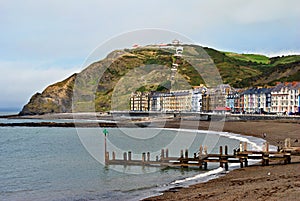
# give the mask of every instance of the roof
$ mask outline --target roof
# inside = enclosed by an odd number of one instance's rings
[[[218,111],[229,111],[232,109],[228,107],[217,107],[213,110]]]
[[[281,83],[279,82],[273,89],[272,91],[274,92],[278,92],[279,91],[283,88],[287,88],[291,90],[296,90],[300,89],[300,82],[289,82]]]
[[[242,94],[266,94],[271,93],[272,89],[268,88],[252,88],[250,89],[245,90],[247,91],[242,92]]]

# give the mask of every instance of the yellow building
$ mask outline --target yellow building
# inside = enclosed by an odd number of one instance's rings
[[[150,97],[150,105],[151,111],[191,111],[192,107],[191,102],[192,104],[191,98],[192,100],[192,90],[184,90],[180,91],[172,91],[167,93],[153,92]]]
[[[132,93],[130,99],[130,110],[133,111],[149,111],[150,109],[150,103],[149,96],[149,92],[134,92],[136,93]]]

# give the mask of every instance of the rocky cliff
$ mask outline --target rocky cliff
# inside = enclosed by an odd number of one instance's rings
[[[55,84],[49,86],[41,93],[37,93],[32,96],[28,104],[25,105],[20,113],[20,115],[31,115],[35,114],[54,113],[60,113],[71,112],[72,110],[72,97],[73,91],[74,81],[76,77],[76,74],[73,74],[73,75],[66,79],[62,81]]]

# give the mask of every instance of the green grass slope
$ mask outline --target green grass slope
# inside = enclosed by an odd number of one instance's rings
[[[233,58],[237,60],[245,61],[249,62],[253,62],[263,64],[269,64],[271,59],[266,56],[257,54],[239,54],[231,52],[224,52],[226,56]]]

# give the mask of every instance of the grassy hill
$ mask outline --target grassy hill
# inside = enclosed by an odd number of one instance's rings
[[[203,81],[215,75],[207,66],[213,63],[216,67],[222,78],[222,82],[238,88],[245,87],[271,85],[278,81],[300,81],[300,55],[269,58],[263,55],[249,54],[240,54],[228,52],[222,52],[214,49],[192,45],[183,45],[185,58],[186,59],[174,57],[175,50],[170,49],[168,50],[150,46],[142,47],[134,49],[116,50],[109,54],[105,59],[96,62],[90,65],[80,73],[72,76],[61,82],[52,85],[48,87],[41,93],[35,94],[23,109],[21,114],[36,114],[58,112],[71,112],[73,102],[73,111],[81,112],[92,111],[106,111],[112,109],[129,109],[129,104],[128,102],[131,92],[138,91],[162,91],[170,89],[171,71],[172,63],[176,61],[179,65],[175,80],[172,84],[173,89],[182,89],[201,84],[207,84]],[[195,55],[204,55],[196,61],[195,65],[199,65],[202,71],[201,76],[191,65],[189,59]],[[76,94],[72,93],[74,87],[76,83]],[[102,75],[100,79],[98,75]],[[112,104],[115,108],[111,108]]]
[[[239,54],[231,52],[224,52],[226,56],[234,58],[234,59],[248,62],[251,62],[265,64],[269,64],[271,59],[266,56],[257,54]]]
[[[269,58],[263,55],[249,54],[242,54],[223,52],[208,48],[205,48],[207,52],[212,58],[215,62],[222,76],[224,82],[230,84],[235,87],[263,86],[268,85],[273,85],[279,81],[300,81],[300,55],[293,55],[277,57],[273,57]]]

